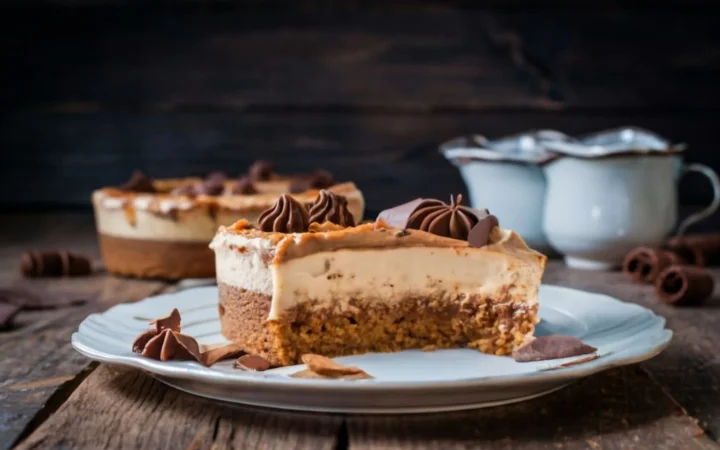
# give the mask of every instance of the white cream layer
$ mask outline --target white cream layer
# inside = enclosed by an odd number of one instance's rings
[[[543,269],[530,249],[519,249],[516,256],[501,251],[436,247],[397,247],[385,249],[342,250],[313,254],[278,264],[259,267],[250,252],[227,251],[228,245],[244,246],[249,240],[239,235],[217,235],[211,246],[216,252],[217,278],[219,282],[272,296],[272,303],[269,319],[279,319],[285,310],[307,301],[316,301],[318,309],[332,304],[341,310],[353,308],[348,301],[353,298],[369,302],[391,303],[415,296],[420,297],[438,296],[461,299],[473,295],[504,297],[509,286],[513,286],[510,301],[519,301],[527,305],[537,304],[537,293]]]
[[[134,223],[129,219],[124,207],[124,199],[105,197],[97,190],[93,197],[96,226],[98,232],[108,236],[124,238],[163,241],[202,242],[209,243],[221,225],[230,225],[242,219],[255,224],[262,211],[256,209],[251,211],[220,209],[212,217],[205,208],[192,208],[192,203],[182,200],[162,200],[159,205],[161,213],[169,213],[171,208],[175,208],[175,218],[165,215],[153,214],[148,209],[153,196],[140,196],[134,199],[133,204]],[[357,223],[361,222],[364,212],[364,203],[361,192],[357,191],[348,196],[348,207]]]

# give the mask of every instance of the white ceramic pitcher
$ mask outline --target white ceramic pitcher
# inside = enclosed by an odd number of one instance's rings
[[[553,248],[562,253],[568,266],[583,269],[606,270],[619,266],[627,253],[633,248],[640,245],[659,246],[677,225],[677,183],[686,172],[699,172],[706,176],[712,184],[714,199],[706,209],[685,219],[677,229],[681,235],[687,227],[711,215],[720,207],[720,182],[715,172],[707,166],[696,164],[683,165],[681,155],[684,146],[670,144],[655,134],[636,128],[624,128],[587,136],[575,142],[552,142],[545,147],[558,156],[542,165],[547,184],[543,222],[543,230]]]

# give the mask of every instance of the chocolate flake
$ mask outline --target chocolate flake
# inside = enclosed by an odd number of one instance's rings
[[[228,344],[202,352],[200,362],[204,365],[208,367],[213,365],[219,361],[240,356],[245,352],[236,344]]]
[[[44,250],[38,251],[28,250],[21,255],[20,268],[22,275],[26,277],[56,277],[63,276],[67,277],[78,276],[85,276],[92,273],[91,261],[89,257],[78,253],[74,253],[62,250]]]
[[[594,353],[597,349],[584,343],[580,340],[572,336],[554,335],[534,338],[534,339],[513,350],[512,357],[518,362],[529,362],[563,358],[584,355]]]
[[[257,355],[246,354],[238,358],[235,364],[235,368],[248,371],[264,371],[270,369],[270,364],[267,360]]]
[[[344,366],[326,357],[315,354],[304,354],[301,359],[308,366],[307,370],[301,371],[290,376],[297,378],[331,378],[335,379],[339,378],[350,379],[371,379],[372,377],[361,369],[354,366]]]
[[[467,240],[470,247],[480,248],[489,244],[490,240],[490,234],[493,229],[499,225],[498,219],[493,215],[488,214],[480,219],[478,223],[472,228],[468,236]]]
[[[377,220],[382,220],[390,227],[403,229],[407,228],[408,219],[416,209],[425,199],[419,198],[383,211],[378,215]]]

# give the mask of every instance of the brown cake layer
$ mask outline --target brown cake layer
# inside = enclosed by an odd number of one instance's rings
[[[164,241],[122,238],[105,235],[101,233],[99,238],[103,261],[108,272],[120,275],[147,278],[174,279],[215,277],[215,265],[214,254],[205,242]]]
[[[533,331],[537,318],[537,305],[529,307],[511,302],[506,298],[472,298],[450,301],[424,297],[408,297],[390,305],[379,302],[350,301],[353,311],[338,311],[331,308],[315,309],[310,301],[286,311],[282,321],[267,321],[272,299],[269,295],[254,293],[219,282],[220,294],[220,316],[223,336],[242,346],[248,352],[262,356],[275,365],[287,365],[299,363],[304,353],[318,353],[329,357],[370,352],[393,352],[407,349],[431,347],[438,348],[472,347],[486,353],[506,355],[522,342],[525,336]]]

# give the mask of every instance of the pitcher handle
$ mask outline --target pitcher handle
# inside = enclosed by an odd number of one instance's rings
[[[691,215],[681,222],[678,228],[677,235],[682,236],[688,228],[696,223],[709,217],[720,207],[720,180],[714,170],[707,166],[702,164],[689,164],[683,167],[683,176],[689,172],[697,172],[702,174],[709,179],[713,190],[713,200],[706,208],[696,213]]]

